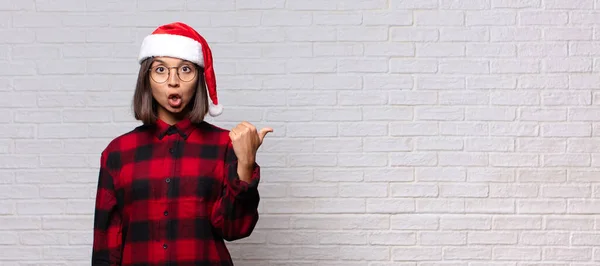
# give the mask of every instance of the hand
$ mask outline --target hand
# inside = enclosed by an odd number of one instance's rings
[[[273,128],[263,128],[258,133],[256,127],[249,123],[244,121],[239,124],[230,131],[229,135],[232,141],[232,145],[236,156],[238,159],[239,166],[249,168],[253,166],[255,162],[257,150],[263,142],[264,138],[269,132],[273,132]]]

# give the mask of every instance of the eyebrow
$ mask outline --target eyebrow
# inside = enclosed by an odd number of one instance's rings
[[[154,62],[159,62],[160,63],[167,65],[169,65],[166,62],[159,59],[154,59],[154,61],[152,64],[154,64]],[[181,61],[181,63],[180,63],[176,66],[180,66],[184,64],[192,64],[191,62],[185,61]]]

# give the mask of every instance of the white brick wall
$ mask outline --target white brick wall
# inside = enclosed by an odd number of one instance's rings
[[[600,0],[249,0],[191,1],[4,0],[0,2],[0,162],[0,265],[89,265],[94,194],[100,151],[111,139],[137,125],[128,110],[138,66],[135,60],[141,39],[158,25],[180,19],[197,28],[212,43],[224,115],[213,121],[220,126],[230,127],[243,120],[275,128],[259,153],[263,169],[261,220],[252,237],[229,245],[238,265],[285,266],[583,266],[600,265],[600,185],[598,172],[600,164],[600,115],[599,38]]]

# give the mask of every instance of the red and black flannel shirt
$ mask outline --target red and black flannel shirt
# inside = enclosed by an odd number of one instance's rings
[[[260,176],[259,166],[255,163],[251,183],[240,180],[237,174],[237,162],[227,130],[222,129],[205,122],[195,124],[186,119],[172,126],[158,119],[156,126],[144,125],[114,139],[101,154],[101,162],[95,208],[92,265],[234,265],[223,240],[231,241],[249,236],[257,223],[259,198],[257,187]]]

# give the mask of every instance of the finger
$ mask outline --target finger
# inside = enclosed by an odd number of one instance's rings
[[[262,128],[259,134],[260,140],[262,144],[262,142],[265,136],[269,133],[275,131],[271,128],[267,127],[268,128]]]
[[[245,121],[244,121],[240,124],[248,128],[253,131],[256,131],[256,127],[250,123]]]
[[[235,137],[239,135],[239,129],[235,128],[233,128],[230,132],[230,136]]]

